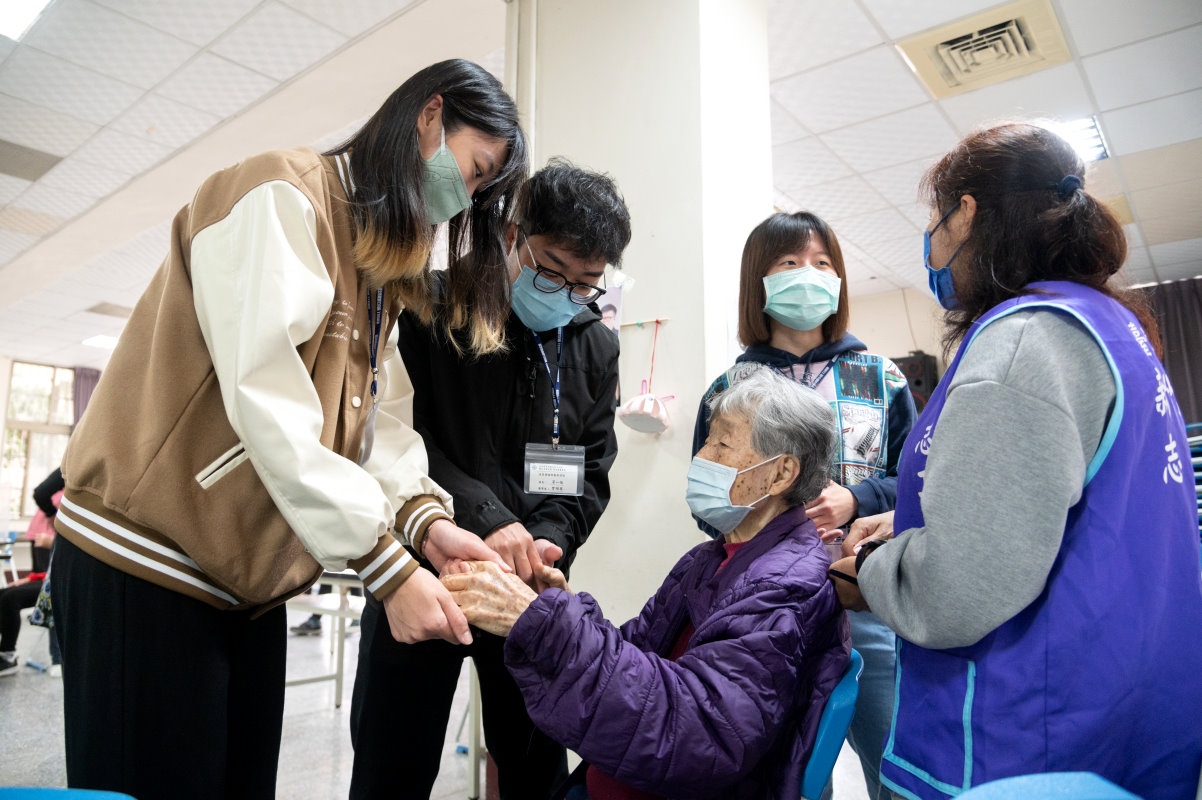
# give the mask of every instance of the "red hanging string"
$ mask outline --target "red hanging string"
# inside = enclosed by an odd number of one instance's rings
[[[658,336],[658,332],[660,325],[660,320],[656,319],[655,322],[655,330],[653,340],[649,374],[647,381],[646,389],[644,393],[648,394],[651,393],[651,387],[654,369],[656,349],[656,347]]]

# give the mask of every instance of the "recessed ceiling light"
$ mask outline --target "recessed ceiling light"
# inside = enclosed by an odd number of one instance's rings
[[[113,350],[118,342],[118,338],[110,335],[96,335],[82,341],[83,345],[100,349]]]
[[[1108,158],[1109,154],[1096,119],[1092,116],[1070,121],[1049,123],[1045,127],[1067,140],[1082,159],[1087,162]]]
[[[32,26],[46,7],[50,4],[51,0],[6,0],[0,7],[0,34],[15,41],[20,39]]]

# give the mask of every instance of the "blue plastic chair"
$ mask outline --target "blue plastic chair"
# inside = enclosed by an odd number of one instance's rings
[[[816,800],[820,797],[829,780],[853,716],[859,689],[859,680],[863,670],[863,661],[859,652],[853,649],[849,666],[829,698],[821,716],[813,750],[806,767],[802,782],[801,793],[803,799]]]
[[[1019,776],[991,781],[972,788],[958,796],[958,800],[1141,800],[1138,796],[1091,772],[1060,772]]]
[[[0,787],[0,800],[135,800],[130,795],[109,791],[78,789],[48,788],[14,787]]]

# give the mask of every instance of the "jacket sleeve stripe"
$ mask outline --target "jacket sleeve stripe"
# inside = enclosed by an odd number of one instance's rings
[[[410,555],[402,550],[400,558],[387,570],[377,579],[366,585],[366,588],[374,595],[395,575],[404,568],[407,564],[413,560]]]
[[[404,535],[407,543],[412,544],[414,536],[420,531],[427,520],[434,516],[446,516],[445,510],[439,505],[435,503],[429,503],[418,507],[410,516],[404,527]]]
[[[401,549],[401,545],[394,540],[380,555],[362,570],[359,573],[361,578],[366,581],[371,580],[373,573],[391,558]]]

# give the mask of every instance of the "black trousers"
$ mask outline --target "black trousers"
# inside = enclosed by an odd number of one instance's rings
[[[191,798],[274,798],[282,723],[286,648],[286,611],[282,605],[253,620],[247,612],[222,611],[109,567],[60,536],[55,551],[51,595],[63,658],[64,703],[67,779],[70,787],[121,791],[143,800]]]
[[[15,651],[21,624],[20,610],[35,606],[42,584],[40,580],[0,589],[0,652]]]
[[[565,749],[535,728],[527,713],[519,689],[503,664],[504,639],[472,628],[473,645],[465,647],[438,640],[406,645],[393,640],[383,608],[370,597],[363,613],[358,665],[351,706],[351,737],[355,752],[350,794],[352,800],[384,798],[427,800],[438,773],[451,705],[463,658],[470,655],[474,659],[481,686],[485,739],[489,751],[497,766],[501,800],[545,800],[567,776]]]

